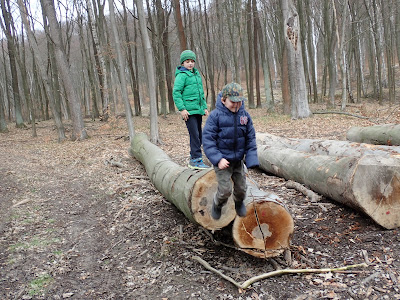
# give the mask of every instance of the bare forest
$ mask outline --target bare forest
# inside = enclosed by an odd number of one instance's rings
[[[288,185],[286,178],[260,168],[248,171],[261,191],[273,191],[281,200],[294,220],[294,231],[289,249],[273,258],[255,257],[243,252],[226,234],[226,230],[208,230],[187,219],[159,190],[143,164],[128,149],[139,134],[145,133],[151,143],[165,153],[178,168],[186,167],[189,153],[188,134],[173,101],[172,91],[180,53],[188,48],[197,54],[196,68],[200,71],[209,110],[214,110],[218,93],[225,84],[238,81],[245,89],[246,107],[253,118],[256,131],[291,139],[312,139],[344,141],[349,128],[400,123],[399,76],[400,46],[400,2],[395,0],[172,0],[106,1],[0,0],[2,44],[0,59],[0,299],[388,299],[400,299],[400,288],[398,223],[386,227],[356,208],[336,202],[333,196],[309,194]],[[248,286],[239,283],[269,271],[271,276],[253,282]],[[397,172],[394,181],[398,190],[400,177]],[[292,274],[278,273],[283,269],[293,270]],[[398,163],[398,153],[392,160]],[[315,271],[300,274],[305,269]]]

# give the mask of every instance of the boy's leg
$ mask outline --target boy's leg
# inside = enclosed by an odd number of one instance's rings
[[[200,127],[201,125],[201,115],[189,115],[189,117],[186,123],[190,138],[190,155],[192,159],[202,158],[201,145],[201,130],[199,130],[199,119],[200,121]]]
[[[238,215],[242,217],[246,215],[247,211],[245,206],[243,202],[246,196],[247,186],[245,173],[244,169],[244,165],[243,161],[239,161],[241,162],[235,162],[232,167],[233,167],[232,174],[232,180],[234,185],[233,190],[233,197],[235,204],[235,208]]]
[[[218,183],[217,191],[214,197],[212,207],[211,214],[214,219],[219,219],[221,215],[222,206],[226,203],[228,199],[232,192],[232,181],[231,183],[232,168],[230,167],[226,169],[219,169],[218,167],[214,167]]]

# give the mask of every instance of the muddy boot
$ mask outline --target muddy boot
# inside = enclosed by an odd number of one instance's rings
[[[221,215],[222,205],[217,205],[215,204],[215,200],[214,200],[212,205],[211,214],[212,218],[216,220],[220,219]]]
[[[241,202],[235,202],[235,209],[238,216],[242,217],[246,216],[247,212],[245,204],[244,205],[243,201]]]

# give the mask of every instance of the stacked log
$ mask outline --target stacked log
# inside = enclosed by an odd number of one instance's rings
[[[377,125],[365,127],[351,127],[347,132],[346,137],[349,141],[366,143],[380,145],[400,145],[400,124],[385,124],[383,125]]]
[[[281,177],[301,183],[318,193],[343,204],[354,208],[364,213],[370,217],[377,223],[387,229],[392,229],[400,226],[400,170],[399,147],[384,148],[380,147],[375,149],[365,144],[360,144],[332,141],[298,140],[267,136],[262,134],[258,134],[258,152],[261,169]]]
[[[232,231],[232,238],[239,249],[253,256],[263,258],[277,256],[290,247],[290,242],[294,228],[293,218],[278,197],[274,194],[262,191],[248,177],[248,192],[245,202],[248,214],[242,218],[236,215],[232,198],[228,202],[222,209],[222,217],[218,220],[214,220],[210,214],[213,198],[217,188],[217,181],[213,168],[205,170],[195,170],[186,168],[174,163],[164,151],[150,142],[145,134],[136,134],[131,143],[129,153],[143,164],[150,179],[155,186],[164,196],[169,201],[192,222],[212,231],[226,227],[233,222]]]

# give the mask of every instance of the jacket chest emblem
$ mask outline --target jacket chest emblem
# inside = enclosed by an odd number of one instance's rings
[[[248,121],[248,117],[246,116],[240,116],[240,124],[243,125],[247,125]]]

